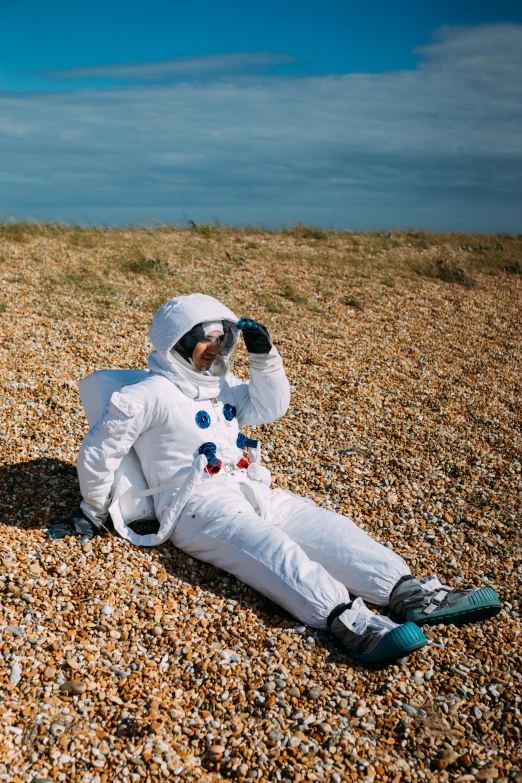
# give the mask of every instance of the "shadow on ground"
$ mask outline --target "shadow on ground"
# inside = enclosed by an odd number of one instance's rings
[[[33,529],[45,529],[58,520],[77,510],[81,501],[76,466],[57,459],[43,458],[0,467],[0,523],[22,530]],[[169,543],[155,549],[156,557],[169,573],[190,583],[209,590],[223,599],[240,601],[256,611],[268,625],[277,626],[282,625],[293,626],[299,623],[278,606],[241,583],[232,576],[210,565],[194,560]],[[143,534],[156,531],[159,524],[155,521],[136,523],[134,529]]]
[[[0,523],[20,529],[45,529],[58,520],[77,510],[81,501],[76,466],[57,459],[44,458],[0,467]],[[193,559],[168,542],[160,547],[153,547],[157,560],[168,573],[193,585],[209,591],[226,601],[237,601],[247,609],[252,610],[262,621],[269,634],[270,628],[293,628],[301,623],[279,606],[242,583],[233,576],[210,565]],[[315,643],[323,644],[344,660],[345,654],[327,632],[314,632]],[[137,533],[146,534],[157,530],[158,522],[154,520],[139,522],[132,526]],[[311,629],[306,631],[307,635],[313,634]]]
[[[0,523],[23,529],[45,528],[58,519],[68,515],[78,508],[81,498],[77,475],[76,466],[57,459],[42,458],[0,467]]]
[[[81,501],[76,466],[57,459],[44,458],[0,467],[0,523],[21,529],[45,529],[61,518],[77,510]],[[158,563],[174,576],[210,592],[226,601],[236,601],[256,614],[260,618],[267,630],[267,647],[271,644],[270,629],[283,628],[293,628],[301,623],[279,606],[242,583],[229,574],[208,564],[193,559],[169,543],[154,549]],[[327,648],[334,657],[329,660],[346,661],[345,653],[328,633],[307,629],[305,633],[314,636],[313,644]],[[158,522],[141,522],[133,527],[138,532],[145,534],[156,530]]]

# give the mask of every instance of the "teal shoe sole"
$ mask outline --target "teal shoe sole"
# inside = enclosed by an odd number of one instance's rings
[[[455,606],[451,607],[444,607],[427,614],[421,609],[412,609],[407,612],[407,621],[420,626],[424,625],[451,624],[458,626],[487,619],[497,615],[501,610],[501,605],[497,595],[491,587],[482,587]]]
[[[362,663],[371,664],[381,664],[390,663],[407,655],[416,651],[428,643],[428,641],[421,629],[414,623],[408,622],[391,630],[384,636],[373,650],[368,653],[353,653],[347,650],[347,654],[354,660]]]

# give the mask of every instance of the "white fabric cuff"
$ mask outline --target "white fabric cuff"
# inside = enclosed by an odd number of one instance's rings
[[[98,528],[103,523],[105,523],[108,517],[108,510],[101,511],[97,511],[84,500],[83,500],[80,505],[81,510],[89,520],[91,520]],[[110,502],[111,501],[107,501],[107,508]]]
[[[273,346],[268,354],[259,354],[249,353],[250,369],[265,375],[269,375],[282,368],[283,366],[283,361],[276,348]]]

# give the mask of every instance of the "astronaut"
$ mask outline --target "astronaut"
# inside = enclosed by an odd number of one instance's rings
[[[403,657],[428,643],[420,625],[442,623],[460,624],[490,617],[501,611],[498,599],[491,587],[461,590],[443,586],[436,576],[413,578],[405,561],[398,554],[374,540],[348,518],[316,506],[312,500],[271,486],[270,471],[260,463],[260,443],[243,435],[239,428],[271,422],[285,415],[290,401],[290,389],[280,356],[264,326],[251,319],[241,319],[215,298],[197,293],[171,299],[156,312],[148,335],[154,347],[148,361],[149,371],[143,379],[112,394],[108,408],[83,440],[77,464],[82,498],[81,511],[48,530],[52,537],[96,532],[118,505],[111,495],[115,473],[125,455],[134,447],[150,489],[160,530],[142,536],[122,522],[115,527],[127,540],[140,545],[158,545],[168,539],[185,553],[227,571],[284,608],[299,621],[317,629],[329,629],[354,661],[383,664]],[[249,354],[250,380],[243,382],[230,372],[240,332]],[[370,611],[365,602],[388,608],[390,617]]]

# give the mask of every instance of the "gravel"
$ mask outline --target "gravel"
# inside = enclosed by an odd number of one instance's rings
[[[58,232],[16,241],[0,236],[0,276],[2,280],[0,418],[0,596],[0,781],[80,781],[86,783],[157,781],[391,781],[522,781],[520,528],[522,500],[520,404],[521,286],[520,276],[494,272],[485,264],[470,269],[478,286],[467,288],[410,272],[413,265],[442,255],[464,265],[458,245],[475,246],[478,240],[426,235],[423,245],[416,235],[329,235],[322,241],[293,233],[200,235],[190,231]],[[351,662],[326,633],[312,631],[237,580],[166,545],[151,549],[131,547],[118,538],[51,541],[42,531],[52,521],[75,510],[80,499],[74,463],[86,425],[76,386],[78,379],[100,367],[143,367],[147,356],[146,328],[155,306],[173,294],[192,290],[214,293],[240,314],[253,314],[266,323],[285,360],[293,392],[291,409],[282,421],[253,430],[266,448],[275,483],[348,515],[404,557],[417,575],[436,573],[447,583],[461,586],[491,584],[498,592],[504,608],[496,619],[467,627],[440,626],[425,630],[431,643],[417,654],[383,669],[366,669]],[[164,258],[171,273],[162,277],[131,275],[121,262],[138,244],[150,258]],[[247,371],[243,349],[235,365],[240,376]],[[354,290],[363,308],[348,303]]]

